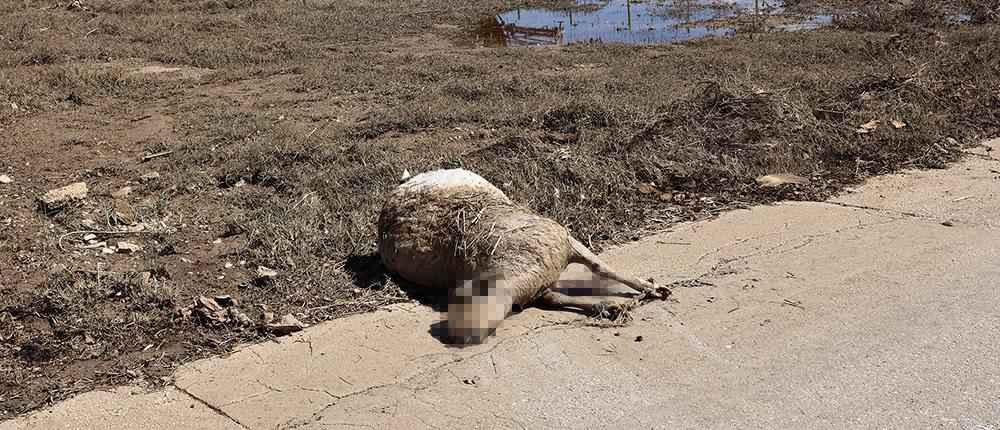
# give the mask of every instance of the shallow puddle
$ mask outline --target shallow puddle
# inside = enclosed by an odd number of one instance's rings
[[[481,21],[473,32],[478,46],[509,46],[560,45],[578,43],[633,44],[655,44],[689,40],[712,35],[723,36],[735,32],[739,26],[758,25],[770,29],[797,30],[816,27],[830,22],[831,17],[823,15],[785,15],[779,5],[781,0],[652,0],[648,1],[611,0],[604,2],[580,1],[576,10],[521,9],[505,12]]]

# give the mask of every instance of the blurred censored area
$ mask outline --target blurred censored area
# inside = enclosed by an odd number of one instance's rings
[[[473,279],[460,280],[448,296],[448,306],[444,323],[431,329],[433,335],[450,343],[457,344],[479,344],[492,335],[504,319],[513,309],[516,293],[502,273],[486,272]],[[605,279],[581,266],[570,266],[552,289],[546,288],[538,292],[536,299],[528,301],[533,304],[551,291],[556,291],[574,297],[613,296],[620,298],[628,298],[635,293],[612,280]],[[577,302],[565,303],[564,307],[577,308],[588,312],[590,308]],[[611,304],[615,302],[606,299],[595,299],[594,303]]]
[[[493,333],[500,323],[512,309],[514,293],[507,283],[502,273],[486,272],[473,279],[459,281],[455,288],[449,293],[446,325],[448,333],[442,333],[450,342],[460,344],[477,344]]]

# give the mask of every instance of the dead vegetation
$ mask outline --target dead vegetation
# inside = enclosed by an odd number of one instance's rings
[[[458,7],[448,0],[385,3],[362,1],[91,1],[85,9],[37,1],[17,0],[11,18],[0,23],[0,147],[9,149],[0,168],[13,179],[0,190],[0,419],[93,387],[166,377],[178,363],[274,335],[263,321],[289,314],[307,324],[375,308],[407,296],[375,263],[374,221],[382,200],[403,172],[462,166],[487,178],[516,200],[568,227],[592,249],[624,242],[679,222],[778,199],[820,199],[865,177],[907,167],[943,167],[963,144],[996,134],[1000,126],[1000,37],[995,2],[956,3],[943,9],[929,2],[891,2],[868,9],[841,1],[839,7],[862,13],[838,19],[833,27],[798,33],[748,34],[670,46],[636,47],[595,45],[507,50],[461,48],[465,25],[515,2],[496,1]],[[201,298],[229,297],[252,324],[208,323],[180,312]],[[53,213],[39,212],[37,196],[75,182],[87,182],[90,195]],[[130,241],[141,247],[140,252],[103,254],[78,235],[59,240],[66,232],[98,230],[97,242]],[[772,173],[792,173],[808,179],[808,184],[761,188],[755,179]],[[187,76],[135,72],[151,63],[186,68]],[[969,24],[946,19],[961,9],[970,12]],[[259,276],[260,265],[274,270],[275,276]]]

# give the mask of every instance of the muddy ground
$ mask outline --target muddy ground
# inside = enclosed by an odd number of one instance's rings
[[[905,167],[941,167],[958,156],[956,151],[1000,130],[1000,6],[995,2],[882,2],[877,6],[847,2],[789,2],[791,8],[834,7],[834,25],[804,32],[768,32],[755,25],[729,37],[658,46],[577,46],[472,49],[471,28],[485,16],[516,6],[566,6],[561,2],[421,0],[396,1],[108,0],[74,4],[19,0],[4,5],[0,36],[0,173],[11,181],[0,181],[0,420],[95,387],[166,378],[179,363],[277,335],[265,322],[288,314],[310,324],[407,299],[407,291],[385,275],[374,256],[374,222],[382,196],[396,184],[401,172],[460,166],[477,171],[528,206],[563,223],[595,250],[731,209],[783,199],[821,199],[864,178]],[[47,206],[37,199],[48,191],[77,182],[88,184],[86,198]],[[755,178],[782,171],[809,178],[809,184],[762,189]],[[214,297],[227,308],[215,314],[191,307],[199,296]],[[956,11],[972,15],[968,22],[947,18]]]

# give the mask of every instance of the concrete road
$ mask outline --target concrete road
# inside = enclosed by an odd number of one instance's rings
[[[686,224],[602,255],[621,269],[667,281],[698,279],[675,291],[675,301],[650,303],[635,312],[635,321],[622,327],[601,327],[574,314],[531,309],[511,317],[487,344],[463,349],[447,348],[427,333],[439,316],[414,303],[319,325],[275,343],[248,346],[226,358],[204,360],[182,367],[169,390],[144,392],[136,387],[85,394],[37,413],[0,424],[0,429],[97,428],[325,429],[330,428],[725,428],[899,428],[1000,429],[1000,154],[1000,142],[993,141],[950,169],[906,173],[878,178],[829,203],[789,203],[732,212],[712,221]]]

